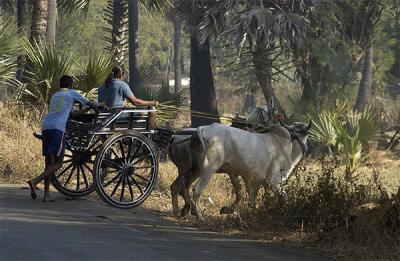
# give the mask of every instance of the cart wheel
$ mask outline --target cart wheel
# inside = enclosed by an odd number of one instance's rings
[[[66,196],[76,198],[86,196],[95,190],[93,179],[93,165],[97,152],[102,145],[104,139],[100,136],[94,141],[88,149],[74,149],[68,146],[66,147],[63,166],[58,172],[53,175],[52,180],[53,186],[61,193]]]
[[[95,162],[94,179],[96,190],[103,201],[112,206],[120,208],[131,208],[140,205],[150,194],[156,182],[158,173],[158,160],[153,146],[150,140],[145,136],[136,132],[125,132],[123,133],[118,133],[112,136],[105,142],[97,155]]]

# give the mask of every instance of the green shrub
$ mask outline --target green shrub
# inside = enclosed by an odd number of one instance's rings
[[[51,96],[60,89],[59,80],[64,74],[69,74],[74,63],[72,55],[59,50],[43,41],[35,41],[31,43],[27,41],[24,44],[28,61],[26,74],[30,80],[25,92],[29,95],[28,101],[29,100],[36,104],[47,104]]]
[[[363,112],[359,113],[351,111],[346,112],[345,105],[332,109],[327,109],[327,107],[311,109],[307,116],[313,120],[313,125],[310,131],[310,139],[323,146],[327,146],[331,156],[340,154],[342,151],[346,155],[347,161],[347,177],[351,179],[351,174],[357,169],[359,161],[361,157],[362,151],[371,140],[373,140],[378,131],[377,121],[375,112],[371,107],[367,106]]]

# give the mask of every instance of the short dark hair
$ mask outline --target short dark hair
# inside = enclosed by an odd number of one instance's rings
[[[72,77],[68,75],[65,75],[60,78],[60,88],[71,88],[73,84],[74,81]]]

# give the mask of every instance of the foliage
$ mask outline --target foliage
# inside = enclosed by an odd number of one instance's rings
[[[303,44],[303,37],[308,29],[308,21],[307,16],[310,10],[310,6],[303,1],[293,2],[293,4],[277,3],[260,3],[257,1],[244,1],[228,0],[230,1],[215,2],[205,13],[202,21],[199,26],[201,30],[200,41],[202,42],[212,34],[225,35],[232,39],[238,49],[242,49],[243,46],[248,40],[253,48],[258,47],[268,49],[280,46],[284,51],[292,49],[296,49]]]
[[[318,162],[318,169],[311,169],[299,168],[284,185],[286,198],[268,187],[257,208],[253,209],[244,207],[240,209],[238,214],[228,216],[224,222],[224,226],[233,226],[237,229],[243,229],[253,231],[268,231],[269,234],[282,229],[286,231],[290,229],[300,232],[302,236],[311,233],[316,233],[320,243],[355,243],[361,251],[365,251],[366,241],[369,247],[374,247],[365,256],[380,258],[386,258],[393,255],[394,249],[398,249],[399,243],[400,228],[395,220],[399,218],[399,196],[389,199],[386,191],[382,186],[379,173],[374,171],[371,178],[364,181],[355,183],[346,181],[339,161],[331,158],[321,158]]]
[[[184,94],[184,90],[183,90],[176,94],[169,92],[169,82],[163,81],[159,87],[150,87],[146,88],[146,92],[141,98],[149,100],[155,100],[159,101],[160,105],[157,109],[157,126],[164,126],[177,119],[179,112],[179,108],[185,104],[186,99],[183,94]]]
[[[78,83],[77,89],[87,94],[104,83],[106,79],[109,75],[113,68],[116,64],[115,57],[115,53],[112,52],[110,53],[101,52],[97,53],[93,52],[90,56],[86,68],[84,69],[78,65],[82,73],[78,77],[77,75]]]
[[[288,115],[293,119],[298,121],[302,121],[306,122],[307,120],[307,113],[310,111],[311,107],[307,101],[305,99],[300,93],[296,93],[293,95],[288,97]]]
[[[18,32],[17,28],[13,26],[13,19],[3,20],[3,17],[0,17],[0,87],[6,88],[8,86],[16,87],[20,84],[14,77],[18,66],[16,56],[22,52],[21,42],[23,39],[22,34]]]
[[[72,55],[59,50],[55,47],[47,44],[46,42],[40,41],[34,41],[33,43],[25,42],[24,45],[29,62],[27,66],[27,75],[30,79],[30,83],[27,87],[27,92],[34,98],[34,102],[38,103],[46,104],[52,95],[60,89],[59,84],[59,79],[64,75],[69,73],[74,63]]]
[[[310,131],[310,139],[324,146],[327,146],[331,155],[336,154],[342,151],[346,154],[347,160],[347,170],[348,178],[350,179],[353,172],[357,169],[362,151],[375,136],[378,131],[377,119],[374,110],[369,106],[366,107],[364,111],[360,113],[352,111],[346,112],[346,104],[337,107],[333,110],[329,109],[328,106],[313,109],[306,115],[313,120],[313,125]]]
[[[332,153],[332,147],[337,151],[338,143],[338,136],[341,129],[341,123],[339,119],[335,113],[328,110],[320,111],[314,109],[307,115],[313,120],[313,125],[310,131],[310,139],[311,139],[321,144],[327,145],[329,149],[330,153]]]
[[[89,8],[90,2],[92,1],[88,0],[57,0],[57,3],[58,7],[62,14],[69,14],[69,15],[73,13],[81,13],[81,12],[85,15],[87,15]]]
[[[74,58],[78,64],[86,64],[92,53],[98,53],[105,49],[104,33],[102,28],[108,26],[103,19],[103,9],[106,4],[106,0],[97,0],[95,1],[90,1],[89,11],[85,17],[75,12],[71,14],[63,16],[58,22],[58,29],[56,45],[58,50],[62,50],[67,53],[80,54]]]

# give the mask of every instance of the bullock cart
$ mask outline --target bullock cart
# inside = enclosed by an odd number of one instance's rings
[[[159,166],[159,161],[157,149],[169,146],[173,136],[190,137],[196,130],[177,130],[173,131],[165,129],[154,128],[154,117],[156,110],[152,107],[136,107],[111,110],[94,114],[86,114],[80,117],[70,118],[67,123],[66,136],[66,150],[63,167],[53,175],[51,182],[58,191],[68,197],[75,198],[86,196],[95,190],[102,200],[109,205],[119,208],[133,208],[143,203],[150,194],[157,181]],[[250,128],[246,119],[236,118],[233,122],[233,126],[245,129]],[[263,121],[273,117],[268,115],[262,117],[261,111],[255,110]]]
[[[159,165],[156,147],[164,147],[168,145],[172,132],[160,129],[154,129],[154,114],[156,110],[152,107],[137,107],[112,110],[91,115],[87,114],[80,117],[68,120],[66,134],[66,150],[63,167],[52,178],[52,183],[59,192],[69,197],[76,198],[88,195],[95,190],[103,201],[112,206],[120,208],[130,208],[141,205],[150,194],[157,180]]]

